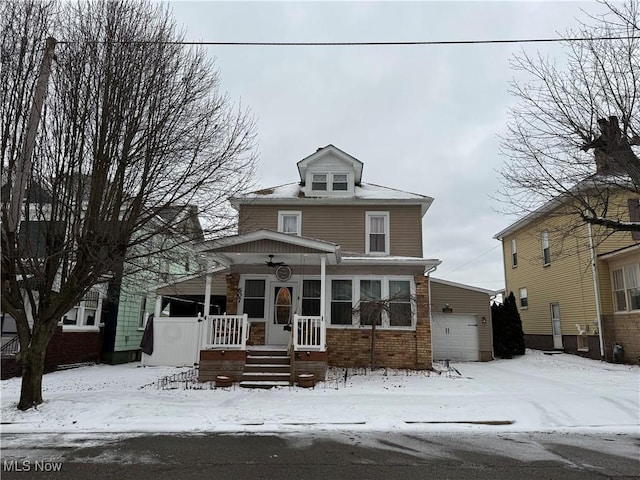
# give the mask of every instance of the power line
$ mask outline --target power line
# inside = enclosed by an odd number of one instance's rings
[[[449,271],[445,274],[442,275],[445,276],[457,271],[458,270],[468,265],[476,260],[481,257],[491,252],[497,248],[501,246],[501,244],[498,244],[486,251],[471,259],[465,263]]]
[[[83,43],[92,44],[103,44],[107,43],[141,45],[149,44],[215,46],[263,46],[270,47],[293,46],[422,46],[445,45],[503,44],[534,43],[572,42],[612,40],[628,40],[636,37],[626,36],[606,36],[604,37],[584,37],[562,38],[504,39],[474,40],[423,41],[387,41],[365,42],[255,42],[241,41],[237,42],[225,41],[115,41],[88,41],[84,42],[72,41],[58,41],[59,44]]]

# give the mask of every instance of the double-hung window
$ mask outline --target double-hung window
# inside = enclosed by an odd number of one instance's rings
[[[389,254],[389,212],[366,212],[366,237],[365,241],[366,253],[372,253]]]
[[[299,211],[279,211],[278,214],[278,231],[288,234],[300,236],[301,234],[302,213]]]
[[[261,279],[247,279],[244,283],[244,294],[243,313],[247,314],[249,318],[265,318],[265,280]]]
[[[377,326],[382,324],[382,308],[381,304],[382,294],[382,282],[379,280],[360,280],[360,303],[359,308],[360,312],[360,323],[363,325],[372,325],[374,322]]]
[[[548,231],[543,231],[541,234],[542,257],[543,261],[543,266],[547,266],[551,263],[550,258],[550,248],[549,235]]]
[[[302,303],[302,316],[320,316],[321,289],[321,280],[303,280]]]
[[[326,191],[327,189],[327,174],[312,174],[312,190],[315,191]]]
[[[96,290],[89,290],[81,301],[63,317],[63,325],[82,327],[97,327],[99,322],[100,310],[99,312],[100,300],[100,293]]]
[[[615,302],[615,311],[640,310],[640,264],[630,264],[612,271],[614,296]]]
[[[524,287],[519,289],[520,303],[520,307],[523,308],[527,308],[528,306],[528,294],[527,289],[528,288]]]
[[[334,279],[331,283],[331,325],[351,325],[352,321],[353,297],[352,280]]]
[[[517,248],[516,239],[512,239],[510,243],[511,243],[511,254],[512,266],[513,268],[517,267],[518,262],[517,253]]]
[[[348,191],[348,174],[332,174],[332,191]]]
[[[393,281],[389,281],[389,326],[400,326],[407,327],[412,325],[412,312],[410,290],[410,282],[407,280]]]

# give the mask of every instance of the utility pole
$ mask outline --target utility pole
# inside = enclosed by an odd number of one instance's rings
[[[41,117],[43,104],[47,89],[51,66],[54,55],[54,50],[57,43],[56,39],[52,37],[47,37],[46,42],[45,49],[35,90],[34,97],[26,132],[20,155],[17,160],[14,181],[11,190],[9,213],[7,229],[9,233],[16,233],[20,220],[20,210],[25,193],[27,183],[31,170],[31,159],[37,132]]]

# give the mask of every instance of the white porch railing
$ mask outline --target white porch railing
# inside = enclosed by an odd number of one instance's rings
[[[210,315],[202,319],[201,328],[201,349],[239,349],[244,350],[249,336],[249,325],[247,313],[243,315]]]
[[[319,316],[300,316],[294,313],[293,332],[293,346],[296,351],[302,350],[325,351],[326,341],[326,324],[324,318]]]

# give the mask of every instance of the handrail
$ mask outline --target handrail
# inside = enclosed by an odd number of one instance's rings
[[[203,323],[203,333],[201,345],[203,349],[238,349],[245,350],[248,337],[248,332],[249,326],[247,314],[239,315],[228,315],[209,315],[204,318]]]
[[[20,346],[19,337],[17,334],[1,347],[1,354],[8,355],[17,355],[20,350]]]
[[[326,347],[326,326],[324,318],[320,316],[301,316],[294,314],[293,337],[294,350],[304,350],[325,351]]]

